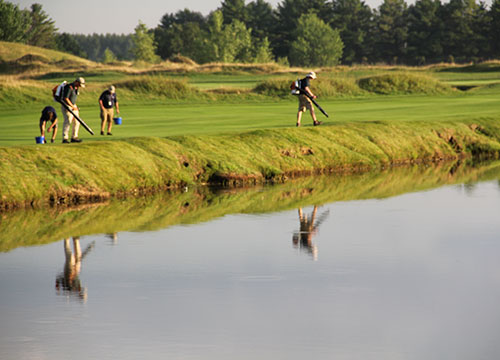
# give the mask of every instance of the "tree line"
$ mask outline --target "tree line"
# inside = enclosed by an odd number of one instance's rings
[[[475,0],[451,0],[445,3],[440,0],[418,0],[409,6],[404,0],[385,0],[374,10],[362,0],[283,0],[274,8],[264,0],[254,0],[246,4],[244,0],[222,0],[219,8],[206,15],[187,9],[164,14],[156,28],[150,29],[140,22],[132,35],[98,34],[89,35],[58,33],[54,23],[39,4],[33,4],[29,10],[21,10],[18,6],[4,0],[0,0],[0,40],[19,42],[62,50],[97,61],[132,60],[155,61],[181,55],[200,63],[215,62],[266,62],[275,61],[293,65],[324,66],[359,63],[378,63],[420,65],[439,62],[475,62],[500,57],[500,0],[493,0],[491,6]]]

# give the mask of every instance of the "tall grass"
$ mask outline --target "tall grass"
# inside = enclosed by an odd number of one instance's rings
[[[369,92],[386,95],[405,94],[443,94],[452,92],[452,88],[448,85],[441,82],[431,77],[423,75],[410,73],[394,73],[389,74],[377,75],[363,78],[358,80],[359,87]]]
[[[361,89],[353,78],[342,77],[340,78],[325,78],[314,80],[311,86],[313,93],[322,97],[350,97],[364,95],[368,93]],[[290,93],[290,85],[295,80],[291,75],[289,80],[281,79],[273,79],[262,82],[256,86],[253,90],[256,93],[271,97],[280,97],[282,98],[289,97]]]
[[[140,76],[125,80],[116,83],[117,88],[124,89],[140,94],[140,96],[151,97],[162,97],[170,99],[185,99],[202,97],[203,95],[199,90],[189,85],[186,80],[174,80],[163,77],[155,76]]]

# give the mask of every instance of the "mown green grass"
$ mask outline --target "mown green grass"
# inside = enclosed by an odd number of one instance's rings
[[[298,98],[288,95],[290,82],[305,75],[296,69],[284,70],[273,65],[253,66],[215,64],[195,71],[185,71],[180,68],[164,69],[160,68],[134,72],[89,65],[77,72],[73,69],[30,73],[20,76],[0,76],[0,203],[13,204],[28,201],[43,201],[60,196],[105,196],[142,189],[151,189],[218,181],[280,180],[288,174],[329,169],[344,171],[378,167],[401,162],[483,155],[498,156],[500,85],[491,84],[499,72],[495,66],[461,68],[439,67],[434,68],[344,67],[317,70],[320,79],[312,83],[312,90],[319,95],[318,101],[331,116],[327,119],[317,110],[318,118],[325,121],[322,126],[313,128],[309,114],[305,114],[302,128],[295,128]],[[53,103],[51,88],[64,79],[70,81],[77,76],[87,76],[87,85],[78,99],[82,117],[98,134],[92,137],[80,128],[83,144],[61,145],[62,117],[56,144],[36,145],[34,139],[39,133],[38,120],[43,107]],[[101,136],[98,101],[99,94],[111,83],[117,86],[123,125],[113,127],[113,136]],[[450,82],[460,79],[485,85],[466,92],[454,90],[435,79]],[[362,79],[370,79],[365,87]]]
[[[129,105],[125,102],[121,102],[122,125],[113,127],[113,137],[91,136],[81,127],[80,134],[84,141],[125,139],[129,137],[144,136],[157,136],[196,135],[246,131],[254,129],[266,129],[290,127],[295,126],[297,107],[297,99],[290,95],[287,100],[236,103],[206,102],[188,102],[163,104],[159,103]],[[317,99],[321,106],[330,114],[330,118],[325,118],[318,110],[316,115],[328,125],[361,122],[388,121],[411,121],[470,120],[486,118],[500,118],[499,95],[499,88],[492,88],[487,91],[473,91],[466,94],[459,92],[453,95],[439,96],[385,96],[331,100]],[[38,122],[41,110],[45,104],[17,109],[3,109],[0,116],[0,146],[23,145],[35,145],[34,137],[39,135]],[[99,109],[96,103],[95,106],[81,106],[81,116],[97,134],[100,129]],[[303,120],[305,127],[312,124],[309,114],[305,114]],[[61,142],[62,118],[57,139]],[[45,103],[56,105],[53,101]]]

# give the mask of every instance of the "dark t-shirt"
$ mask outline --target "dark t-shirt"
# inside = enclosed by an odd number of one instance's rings
[[[117,100],[116,93],[112,93],[108,90],[105,90],[101,95],[99,99],[101,101],[102,101],[104,108],[108,109],[113,108],[113,107],[117,102]]]
[[[300,80],[300,89],[305,90],[306,87],[310,87],[310,78],[308,77],[306,77]]]
[[[77,97],[79,93],[78,89],[75,88],[74,83],[69,83],[71,84],[67,84],[64,88],[62,99],[69,98],[72,104],[76,104],[77,98]]]
[[[57,114],[55,109],[51,106],[46,106],[42,111],[40,121],[49,121],[54,122],[57,117]],[[52,118],[50,118],[50,114],[52,113],[53,114]]]

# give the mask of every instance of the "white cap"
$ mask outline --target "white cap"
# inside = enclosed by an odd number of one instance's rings
[[[312,71],[306,76],[312,79],[316,79],[316,77],[317,77],[315,72],[313,71]]]
[[[84,89],[85,85],[85,79],[82,77],[80,77],[76,79],[75,82],[79,82],[82,88],[83,87]]]

